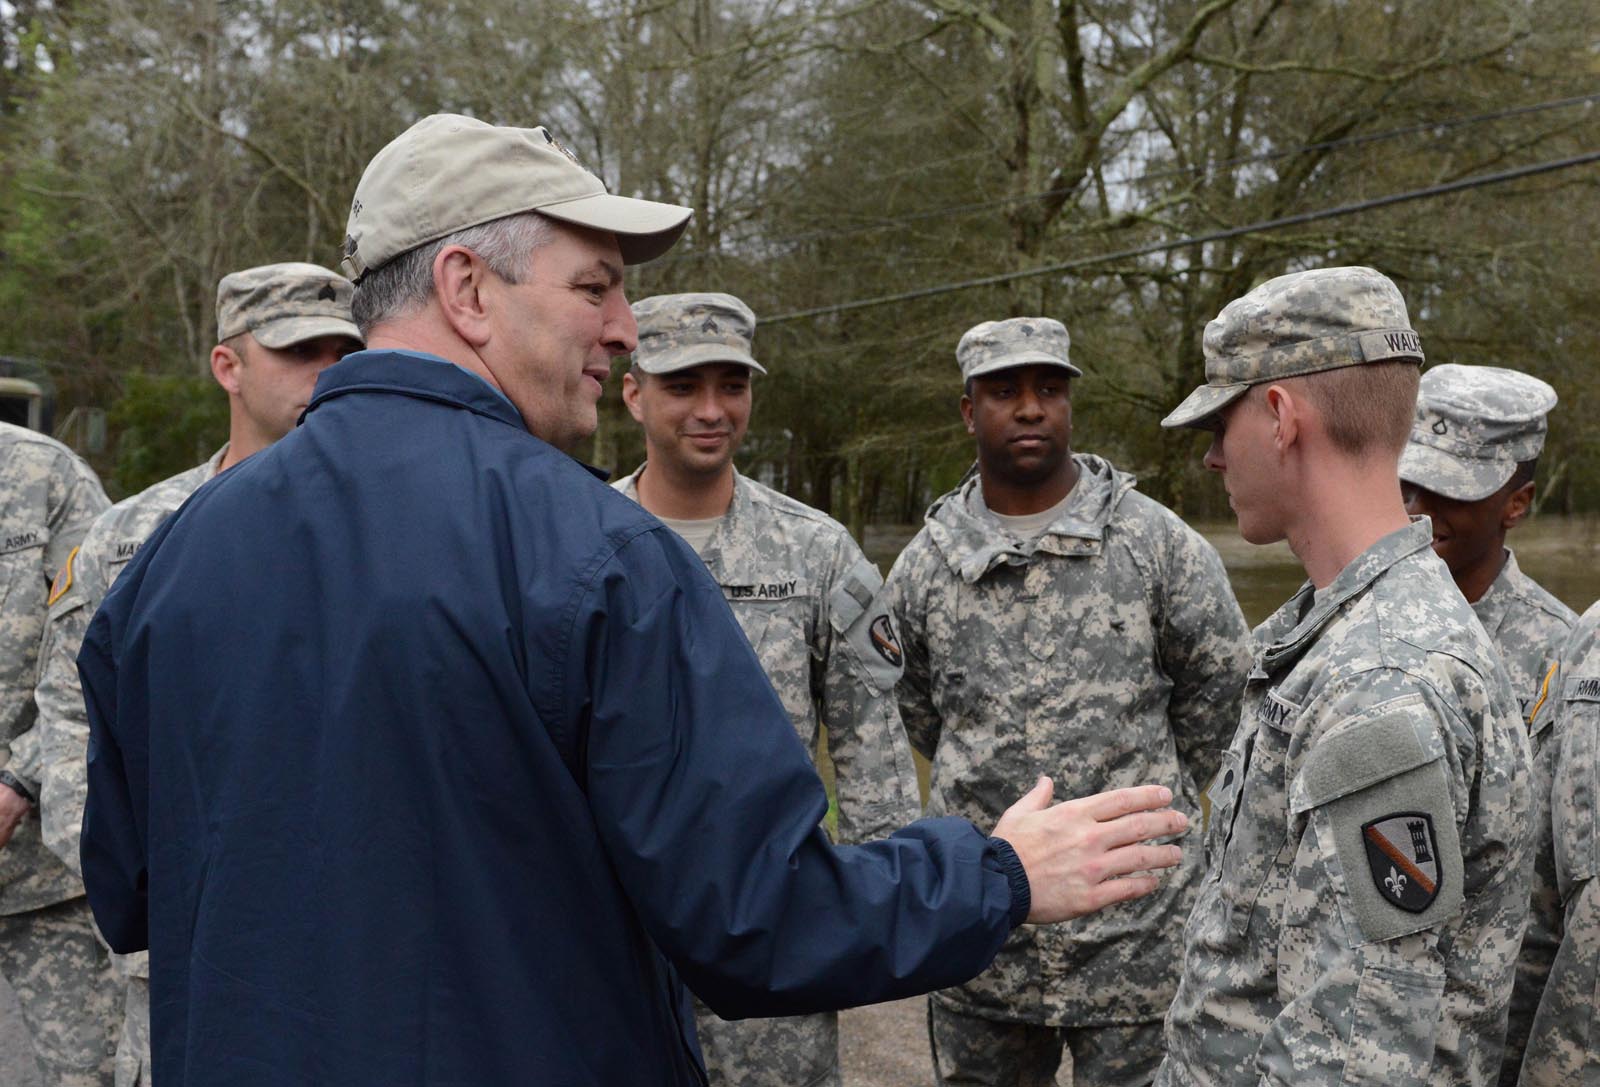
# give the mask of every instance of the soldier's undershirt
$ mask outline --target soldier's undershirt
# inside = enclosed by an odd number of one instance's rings
[[[699,555],[725,519],[725,515],[704,519],[678,519],[663,517],[657,517],[661,522],[675,532]]]
[[[982,494],[981,486],[972,491],[971,499],[976,514],[987,517],[1019,542],[1026,543],[1038,538],[1066,509],[1072,498],[1075,487],[1057,503],[1046,509],[1036,513],[1021,515],[1005,515],[988,508]]]

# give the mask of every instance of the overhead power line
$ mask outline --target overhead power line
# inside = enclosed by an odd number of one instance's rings
[[[1394,205],[1512,181],[1600,161],[1600,150],[1465,179],[1216,231],[1013,272],[1009,272],[781,314],[763,319],[763,326],[929,298],[970,289],[1060,273],[1111,262],[1364,212]]]
[[[1292,146],[1190,167],[1166,167],[1127,177],[1105,179],[1108,187],[1126,187],[1169,177],[1189,175],[1203,177],[1238,166],[1276,161],[1312,152],[1360,146],[1428,132],[1439,132],[1600,101],[1600,92],[1521,105],[1500,110],[1458,116],[1381,131]],[[877,219],[872,222],[834,228],[824,228],[773,238],[763,244],[781,246],[869,234],[911,223],[971,214],[1072,193],[1077,186],[1064,186],[1006,197],[959,203]],[[666,256],[664,264],[705,259],[723,254],[717,250],[700,250]]]

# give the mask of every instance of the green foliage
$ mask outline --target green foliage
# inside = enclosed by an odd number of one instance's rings
[[[133,373],[126,376],[124,393],[108,412],[108,423],[119,435],[115,465],[109,487],[120,496],[129,495],[204,461],[228,439],[229,411],[227,398],[209,375]]]
[[[580,0],[402,3],[397,0],[205,0],[180,6],[135,0],[0,6],[0,309],[27,317],[0,324],[0,352],[59,360],[62,407],[110,403],[128,374],[199,372],[214,340],[213,289],[224,273],[271,260],[337,261],[347,201],[369,156],[413,120],[439,109],[552,128],[615,192],[694,204],[695,220],[673,254],[630,272],[629,294],[731,289],[763,317],[755,349],[768,366],[742,465],[851,524],[909,520],[969,465],[972,445],[959,424],[954,346],[965,327],[995,317],[1042,312],[1065,322],[1086,375],[1075,390],[1075,442],[1139,474],[1143,488],[1196,516],[1226,512],[1220,488],[1199,467],[1199,438],[1160,431],[1158,419],[1203,378],[1202,329],[1226,302],[1272,274],[1325,263],[1372,263],[1400,282],[1431,360],[1516,365],[1551,380],[1561,394],[1542,493],[1551,509],[1600,509],[1600,388],[1585,371],[1600,341],[1600,172],[1594,168],[1131,259],[1118,252],[1600,147],[1600,105],[1454,124],[1455,119],[1594,91],[1600,8],[1589,0],[1439,0],[1424,17],[1385,0],[1291,5],[1272,0]],[[1093,267],[819,318],[769,320],[801,309],[1099,256]],[[611,392],[588,455],[610,469],[632,469],[640,454],[636,429]]]

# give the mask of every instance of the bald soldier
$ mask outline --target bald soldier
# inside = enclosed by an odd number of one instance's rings
[[[1506,544],[1507,533],[1529,516],[1535,491],[1535,471],[1547,431],[1547,415],[1557,402],[1556,393],[1545,381],[1505,368],[1448,364],[1431,368],[1422,375],[1415,422],[1398,470],[1408,512],[1431,519],[1434,548],[1491,639],[1508,674],[1523,720],[1529,721],[1577,615],[1523,572]],[[1535,823],[1534,878],[1528,928],[1524,938],[1510,1012],[1502,1084],[1515,1085],[1535,1009],[1559,941],[1561,916],[1548,814],[1556,745],[1549,742],[1551,714],[1540,716],[1541,729],[1531,733]]]
[[[1553,953],[1543,954],[1549,966],[1540,973],[1519,969],[1518,1002],[1538,999],[1517,1081],[1524,1087],[1565,1087],[1600,1083],[1600,913],[1600,838],[1600,620],[1600,605],[1594,605],[1580,619],[1562,653],[1558,669],[1548,681],[1533,724],[1550,769],[1550,793],[1535,805],[1541,849],[1550,853],[1539,861],[1553,871],[1555,908],[1550,922]],[[1539,912],[1542,887],[1535,884],[1535,913]],[[1510,1066],[1503,1070],[1502,1082],[1510,1082]],[[1537,991],[1523,984],[1537,979]]]
[[[45,848],[37,809],[39,748],[34,695],[40,636],[45,623],[50,579],[108,503],[94,472],[66,446],[34,431],[0,422],[0,688],[0,857],[0,974],[15,988],[36,1060],[47,1086],[91,1087],[109,1082],[113,983],[108,956],[97,940],[81,880]]]
[[[97,519],[79,547],[69,555],[52,589],[37,689],[41,758],[38,778],[44,842],[74,874],[81,874],[79,835],[87,786],[85,757],[89,728],[75,660],[89,621],[109,587],[152,531],[206,481],[289,433],[309,402],[318,375],[342,356],[361,347],[361,337],[349,314],[353,286],[342,276],[310,263],[279,263],[232,273],[218,283],[216,312],[219,341],[209,356],[212,374],[229,398],[229,441],[208,460],[116,504]],[[127,979],[116,1057],[115,1087],[150,1084],[148,955],[139,953],[119,960]]]
[[[614,484],[684,538],[706,564],[750,642],[800,738],[815,758],[821,741],[819,724],[827,725],[827,748],[835,770],[839,841],[852,844],[886,836],[916,816],[920,805],[914,766],[893,695],[902,657],[887,610],[875,602],[883,580],[842,524],[739,473],[732,462],[744,438],[752,410],[752,378],[767,371],[751,354],[756,317],[742,301],[725,293],[652,296],[632,305],[639,337],[621,395],[645,435],[646,463]],[[700,1042],[711,1084],[747,1087],[840,1084],[836,1012],[778,1019],[722,1020],[696,1000]]]
[[[983,821],[998,816],[1009,780],[1041,773],[1060,775],[1076,791],[1094,791],[1144,779],[1171,783],[1178,807],[1198,816],[1198,790],[1211,777],[1237,711],[1248,658],[1246,626],[1216,551],[1169,510],[1137,491],[1134,478],[1097,456],[1072,452],[1072,384],[1082,373],[1070,360],[1068,331],[1056,320],[1029,317],[980,324],[964,334],[955,352],[966,388],[959,407],[977,450],[977,472],[929,509],[924,526],[897,560],[889,578],[906,650],[900,708],[913,745],[932,761],[929,813]],[[1161,1022],[1177,984],[1181,925],[1201,874],[1199,841],[1186,845],[1184,863],[1155,896],[1071,926],[1013,932],[988,972],[930,999],[930,1026],[936,1077],[943,1084],[1027,1085],[1053,1083],[1065,1055],[1067,1083],[1128,1087],[1149,1083],[1162,1057]]]
[[[1164,420],[1164,426],[1205,428],[1214,434],[1204,464],[1221,475],[1243,539],[1259,545],[1286,539],[1310,580],[1255,632],[1255,662],[1245,688],[1240,725],[1212,788],[1206,875],[1186,928],[1182,981],[1167,1021],[1168,1052],[1158,1085],[1383,1083],[1389,1087],[1485,1085],[1497,1080],[1515,962],[1527,910],[1530,769],[1526,732],[1493,647],[1431,547],[1432,526],[1407,518],[1396,473],[1411,427],[1423,351],[1396,285],[1373,269],[1344,266],[1270,279],[1223,309],[1203,335],[1207,381]]]

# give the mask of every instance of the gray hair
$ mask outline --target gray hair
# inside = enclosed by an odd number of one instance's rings
[[[448,246],[460,246],[474,251],[495,274],[510,284],[521,283],[533,251],[554,239],[552,222],[536,212],[524,212],[468,227],[409,250],[364,275],[356,284],[352,305],[353,319],[365,338],[376,325],[397,318],[433,297],[433,265],[438,254]]]

